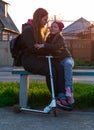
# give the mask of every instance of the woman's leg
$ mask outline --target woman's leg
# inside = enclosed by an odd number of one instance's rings
[[[58,93],[57,100],[56,103],[57,101],[57,106],[58,106],[66,110],[71,110],[72,109],[68,102],[67,101],[65,93],[65,83],[64,70],[63,66],[59,63],[58,62],[56,63],[55,61],[54,65],[56,70],[57,80],[56,78],[57,82],[57,86],[58,84],[57,89],[58,89],[57,91]]]
[[[64,69],[60,63],[58,62],[53,61],[52,64],[52,73],[53,79],[55,78],[54,86],[56,91],[56,96],[62,97],[61,96],[63,97],[61,98],[65,98],[65,84],[64,73]],[[53,73],[54,71],[55,69],[56,74]],[[48,80],[50,79],[46,77],[46,80]],[[48,83],[52,84],[49,82],[48,82]],[[53,68],[54,68],[54,69],[53,70]],[[50,71],[50,70],[49,69],[49,71]],[[55,77],[54,78],[54,76],[55,76]],[[50,85],[49,84],[49,86],[50,86]]]
[[[27,56],[29,57],[23,57],[22,64],[23,66],[26,70],[31,72],[35,74],[38,74],[46,76],[46,79],[47,85],[51,93],[51,85],[50,74],[48,62],[45,61],[45,63],[42,58],[42,60],[36,57],[32,56]],[[64,88],[63,84],[64,82],[63,83],[64,78],[63,80],[64,77],[62,76],[64,72],[63,71],[63,67],[60,67],[60,69],[58,64],[58,68],[56,64],[52,66],[53,84],[54,82],[55,97],[56,97],[60,94],[64,92]],[[25,58],[25,62],[24,60]]]
[[[22,60],[22,64],[24,68],[28,71],[34,73],[32,74],[37,74],[46,76],[46,80],[48,88],[50,91],[51,93],[51,88],[50,75],[49,66],[46,58],[45,61],[43,58],[39,58],[36,56],[28,55],[30,56],[23,56]],[[56,71],[54,67],[52,67],[53,81],[54,82],[55,96],[57,96],[57,88],[56,75]]]
[[[58,62],[53,62],[53,66],[55,67],[57,79],[56,77],[57,87],[58,91],[57,89],[58,94],[62,93],[65,94],[65,82],[64,73],[64,69],[60,63]]]

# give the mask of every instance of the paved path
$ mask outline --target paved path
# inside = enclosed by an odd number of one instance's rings
[[[18,75],[12,75],[11,73],[11,69],[12,71],[13,67],[9,67],[5,66],[7,67],[0,67],[0,81],[7,82],[12,81],[16,82],[14,81],[20,81],[20,76]],[[73,81],[76,82],[89,83],[90,83],[94,84],[94,77],[92,76],[73,76]],[[31,75],[30,78],[32,80],[37,80],[35,79],[41,80],[45,80],[45,77],[44,76],[36,75]],[[94,69],[93,70],[94,72]]]
[[[18,75],[12,75],[11,72],[0,72],[0,81],[7,82],[12,81],[17,82],[15,81],[20,81],[20,76]],[[35,79],[41,80],[45,80],[45,77],[44,76],[36,75],[31,75],[30,79],[33,80],[37,80]]]
[[[20,76],[18,75],[12,75],[11,72],[0,72],[0,81],[7,82],[12,81],[16,82],[14,81],[20,81]],[[90,83],[94,84],[94,77],[90,76],[80,76],[82,77],[78,76],[73,76],[73,81],[76,82],[89,83]],[[30,78],[32,80],[37,80],[35,79],[41,80],[45,80],[45,77],[44,76],[36,75],[31,75]]]
[[[57,112],[57,117],[55,117],[54,118],[53,113],[45,115],[40,113],[20,112],[22,113],[17,114],[12,111],[12,108],[8,107],[10,108],[0,108],[0,130],[94,130],[94,113],[90,112],[79,112],[73,111],[69,112],[62,110],[63,111],[59,110]]]

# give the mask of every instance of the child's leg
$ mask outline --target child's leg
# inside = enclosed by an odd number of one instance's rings
[[[73,81],[72,76],[72,69],[74,65],[74,60],[71,58],[66,58],[62,61],[61,62],[61,63],[64,67],[65,79],[65,83],[66,95],[68,98],[68,102],[72,104],[73,102],[74,104],[73,92],[72,94],[73,90],[72,86],[73,84],[73,83],[72,79]]]
[[[66,58],[62,61],[61,62],[62,66],[63,64],[64,70],[64,72],[65,76],[64,74],[65,78],[65,87],[70,87],[72,91],[72,83],[73,85],[72,76],[72,69],[74,65],[74,60],[73,59],[69,57],[70,58]]]

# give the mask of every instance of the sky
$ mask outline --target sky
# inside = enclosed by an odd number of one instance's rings
[[[4,1],[8,3],[9,3],[8,10],[8,12],[10,16],[13,20],[20,32],[21,28],[21,25],[26,22],[28,18],[32,18],[32,16],[35,10],[40,7],[45,8],[48,12],[50,17],[56,15],[59,19],[64,21],[64,23],[65,27],[69,25],[70,24],[71,24],[71,21],[75,21],[82,17],[89,21],[91,21],[93,24],[94,18],[94,6],[93,2],[94,0],[2,0]],[[67,22],[65,22],[66,20]],[[70,22],[68,22],[69,20]]]

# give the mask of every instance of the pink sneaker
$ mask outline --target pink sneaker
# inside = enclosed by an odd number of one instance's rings
[[[70,87],[66,87],[66,96],[68,97],[72,97],[71,88]]]
[[[72,97],[67,97],[67,100],[69,104],[73,104],[75,101],[74,102],[73,92],[71,96]]]

